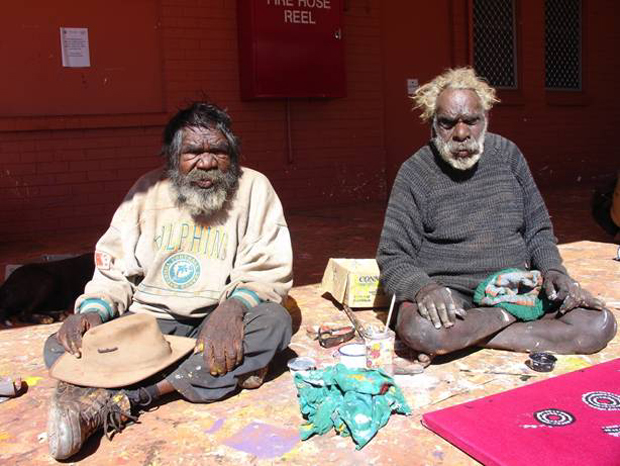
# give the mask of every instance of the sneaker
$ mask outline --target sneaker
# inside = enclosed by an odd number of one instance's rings
[[[268,366],[249,373],[239,376],[238,380],[238,384],[240,388],[247,389],[255,389],[260,387],[263,383],[266,376],[268,372]]]
[[[128,397],[122,392],[100,388],[82,387],[59,381],[54,394],[49,408],[47,429],[49,451],[51,456],[56,459],[66,459],[79,451],[86,440],[99,429],[103,428],[107,438],[111,439],[110,432],[120,432],[123,426],[129,419],[136,420],[130,413],[131,405]]]

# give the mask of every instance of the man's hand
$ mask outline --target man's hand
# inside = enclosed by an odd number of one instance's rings
[[[95,312],[75,314],[69,316],[63,323],[57,334],[57,338],[64,348],[64,349],[78,358],[81,357],[82,336],[91,328],[102,324],[102,320],[99,314]]]
[[[577,307],[581,307],[599,310],[603,310],[605,305],[602,301],[593,297],[588,291],[584,289],[574,280],[569,276],[557,271],[551,270],[544,275],[543,286],[546,294],[550,301],[561,301],[562,303],[558,311],[561,315]]]
[[[421,316],[432,321],[433,324],[438,330],[442,325],[446,328],[453,327],[457,315],[462,318],[467,314],[465,310],[456,306],[449,289],[435,283],[430,283],[419,290],[415,298],[418,306],[418,310]]]
[[[220,304],[213,312],[198,336],[196,346],[196,352],[203,351],[205,366],[213,376],[223,375],[232,370],[243,361],[243,349],[244,327],[243,318],[245,307],[237,299],[228,299]]]

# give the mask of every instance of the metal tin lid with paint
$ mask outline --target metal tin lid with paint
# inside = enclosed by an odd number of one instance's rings
[[[374,325],[369,325],[364,330],[363,334],[364,339],[371,339],[376,340],[387,339],[391,338],[390,331],[386,332],[385,333],[384,329]]]
[[[292,373],[295,372],[305,371],[312,370],[316,369],[316,362],[314,359],[307,357],[297,357],[291,359],[287,362],[287,366]]]
[[[556,362],[557,358],[550,353],[544,352],[536,352],[529,355],[530,359],[526,361],[526,365],[531,369],[538,372],[549,372],[553,370]]]

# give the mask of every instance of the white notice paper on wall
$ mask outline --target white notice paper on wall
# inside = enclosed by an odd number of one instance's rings
[[[62,59],[62,63],[63,67],[90,67],[88,28],[65,28],[61,27],[60,32]]]

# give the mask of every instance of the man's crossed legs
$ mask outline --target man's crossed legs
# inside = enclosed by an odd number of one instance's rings
[[[243,361],[231,371],[219,376],[213,376],[205,366],[202,352],[194,353],[178,362],[163,373],[149,378],[150,385],[131,387],[125,390],[79,387],[60,381],[51,403],[48,420],[48,441],[51,455],[57,459],[67,458],[78,452],[85,441],[91,434],[104,426],[107,436],[107,430],[119,430],[128,419],[135,419],[138,410],[149,405],[157,396],[157,391],[153,392],[154,383],[161,386],[163,381],[182,396],[190,402],[213,402],[233,393],[238,388],[255,388],[261,384],[268,365],[276,353],[288,347],[292,333],[291,316],[283,307],[274,303],[263,303],[247,311],[244,316]],[[204,326],[208,325],[209,315],[203,319],[192,322],[158,319],[159,327],[163,334],[196,338]],[[54,334],[45,342],[44,353],[45,364],[49,368],[65,351]]]
[[[589,354],[601,351],[616,334],[617,326],[614,316],[608,309],[596,310],[577,308],[560,315],[557,311],[547,313],[539,320],[522,322],[500,307],[473,307],[472,298],[454,290],[450,290],[455,303],[459,307],[466,310],[465,315],[457,317],[452,327],[441,326],[437,329],[430,320],[419,314],[417,303],[405,302],[400,306],[396,330],[401,339],[414,350],[432,356],[448,353],[475,345],[490,348],[522,352],[549,351],[559,354]]]

